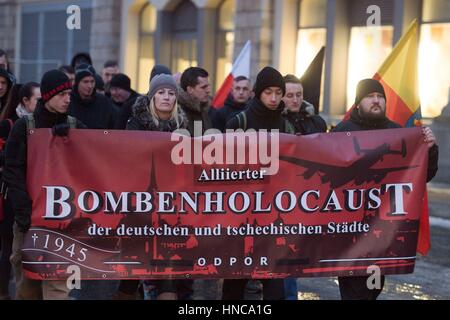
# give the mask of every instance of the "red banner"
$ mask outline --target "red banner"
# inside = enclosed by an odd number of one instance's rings
[[[420,214],[426,179],[427,151],[419,128],[402,129],[294,136],[260,133],[243,138],[246,134],[222,134],[193,138],[167,133],[135,131],[72,130],[67,138],[53,137],[48,129],[35,130],[29,137],[27,179],[28,190],[33,201],[32,227],[27,234],[23,251],[23,266],[29,276],[38,279],[66,278],[68,265],[80,266],[83,278],[109,279],[126,278],[158,279],[179,278],[266,278],[301,277],[367,274],[368,266],[377,265],[383,274],[414,272],[414,267]]]

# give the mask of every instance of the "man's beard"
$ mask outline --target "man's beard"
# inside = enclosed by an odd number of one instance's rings
[[[360,117],[365,120],[372,121],[378,121],[384,119],[385,119],[386,115],[385,114],[386,110],[382,108],[382,107],[378,105],[378,106],[381,110],[382,111],[378,113],[374,113],[370,111],[368,112],[363,111],[360,107],[359,111]],[[371,108],[373,107],[375,106],[371,106]]]

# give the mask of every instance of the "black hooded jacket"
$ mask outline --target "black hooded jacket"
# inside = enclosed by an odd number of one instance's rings
[[[257,131],[262,129],[271,130],[278,129],[280,133],[286,133],[286,122],[281,115],[282,111],[283,111],[285,106],[282,100],[280,104],[275,110],[271,110],[264,106],[262,102],[256,98],[252,98],[248,103],[246,109],[241,113],[245,113],[246,125],[243,124],[238,113],[228,121],[226,125],[226,129],[236,129],[240,128],[245,130],[249,129],[253,129]]]
[[[247,103],[237,103],[234,99],[231,93],[230,93],[224,103],[223,107],[217,110],[214,114],[212,118],[212,123],[214,128],[218,129],[224,133],[227,122],[237,114],[241,112],[245,109]]]
[[[110,99],[103,95],[96,93],[95,88],[90,100],[82,100],[75,85],[72,94],[68,113],[82,122],[90,129],[114,129],[115,127],[118,111],[117,107],[112,102]]]
[[[402,128],[402,126],[390,120],[386,117],[377,121],[368,121],[361,118],[357,108],[354,108],[350,115],[350,119],[345,121],[340,122],[332,131],[333,132],[359,131],[366,130],[374,130],[387,129]],[[431,148],[429,149],[428,158],[427,181],[428,182],[436,175],[438,168],[438,147],[436,144]]]
[[[118,114],[116,120],[115,129],[124,130],[126,127],[128,119],[132,116],[132,108],[136,101],[140,96],[138,93],[133,90],[132,91],[130,97],[124,102],[120,105],[120,106],[116,104],[119,108]]]
[[[8,189],[7,198],[11,203],[15,219],[21,231],[26,232],[30,226],[31,220],[31,200],[27,191],[26,181],[27,171],[27,129],[26,118],[20,118],[14,125],[6,145],[5,158],[5,164],[3,174],[3,179],[6,183]],[[51,128],[58,124],[67,123],[67,114],[53,113],[47,110],[43,104],[42,100],[39,100],[34,113],[35,125],[36,129],[43,128]],[[77,120],[76,127],[82,129],[87,127],[84,124]]]

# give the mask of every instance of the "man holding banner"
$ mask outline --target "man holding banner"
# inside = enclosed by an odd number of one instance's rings
[[[28,279],[22,271],[22,248],[25,236],[31,224],[32,204],[27,187],[27,138],[33,128],[52,128],[53,135],[60,136],[67,136],[70,128],[87,128],[82,123],[67,114],[69,104],[72,85],[69,79],[62,71],[52,70],[45,73],[41,80],[40,89],[43,97],[38,102],[35,112],[29,117],[23,117],[16,122],[7,143],[5,159],[4,178],[8,188],[7,195],[11,200],[15,217],[13,245],[11,259],[11,263],[14,269],[16,284],[16,299],[32,299],[59,300],[68,298],[69,290],[64,280],[47,280],[41,281]]]
[[[264,129],[271,130],[288,133],[288,121],[281,117],[281,113],[284,109],[284,103],[282,99],[286,92],[286,87],[284,79],[280,73],[275,69],[271,67],[265,67],[258,73],[253,90],[255,94],[254,98],[250,100],[246,109],[232,118],[227,122],[226,129],[253,129],[257,131]],[[223,285],[223,293],[222,300],[243,300],[245,287],[247,283],[247,279],[225,279]],[[283,279],[266,279],[261,281],[263,285],[263,299],[268,300],[282,300],[285,296]]]
[[[331,131],[338,132],[372,130],[402,128],[400,125],[387,118],[386,113],[386,96],[385,91],[382,85],[379,81],[372,79],[364,79],[359,82],[356,91],[355,106],[350,114],[350,119],[341,122]],[[384,285],[384,276],[381,276],[381,285],[379,288],[369,289],[368,282],[369,276],[360,276],[356,277],[339,277],[339,287],[342,300],[375,300],[381,292]],[[438,167],[438,147],[433,133],[430,128],[422,127],[424,139],[429,148],[428,159],[427,182],[429,182],[436,174]]]

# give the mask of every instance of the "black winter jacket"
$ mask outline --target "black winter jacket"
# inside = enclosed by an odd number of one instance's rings
[[[5,158],[5,164],[3,174],[3,178],[8,188],[7,197],[11,203],[15,220],[19,228],[22,232],[26,232],[30,226],[31,220],[31,215],[32,203],[26,188],[27,164],[27,127],[25,118],[20,118],[14,125],[6,145]],[[57,124],[67,123],[67,114],[52,113],[45,108],[40,99],[34,112],[35,124],[36,129],[41,128],[51,128]],[[76,128],[87,128],[84,124],[77,120]]]
[[[262,102],[256,98],[252,98],[248,103],[246,109],[241,113],[245,113],[247,123],[245,128],[239,118],[239,114],[236,115],[228,121],[226,125],[226,129],[233,129],[235,130],[239,128],[246,130],[249,129],[253,129],[257,131],[262,129],[271,130],[277,129],[281,133],[286,133],[286,120],[281,116],[282,110],[283,112],[285,106],[282,100],[280,104],[276,110],[271,110],[264,106]]]
[[[1,170],[0,175],[0,182],[4,183],[3,182],[3,177],[2,179],[5,158],[5,154],[6,142],[9,135],[12,129],[12,125],[10,121],[5,119],[0,121],[0,137],[3,141],[5,143],[0,151],[0,166]],[[12,228],[14,217],[12,211],[11,204],[8,198],[3,201],[3,207],[4,219],[0,223],[0,234],[4,235],[5,234],[12,234]]]
[[[235,102],[232,95],[230,93],[224,103],[223,107],[215,111],[214,116],[213,114],[212,121],[213,127],[225,133],[226,123],[237,114],[241,112],[245,109],[247,103],[243,103],[243,104]]]
[[[76,118],[86,125],[90,129],[114,129],[116,122],[118,110],[111,100],[105,96],[94,92],[91,99],[87,100],[82,100],[75,87],[70,102],[68,114]]]
[[[318,115],[315,115],[313,105],[303,101],[301,106],[299,112],[293,112],[287,109],[282,112],[283,117],[290,122],[295,129],[295,133],[299,133],[305,135],[316,133],[326,132],[327,128],[326,122]]]
[[[389,129],[402,128],[402,126],[386,118],[380,120],[375,122],[373,121],[365,121],[359,116],[358,109],[354,108],[350,115],[350,119],[345,121],[340,122],[332,131],[333,132],[359,131],[366,130]],[[436,175],[438,168],[438,147],[436,144],[431,148],[429,149],[428,158],[427,181],[428,182]]]
[[[133,90],[132,93],[128,99],[120,106],[117,117],[115,127],[115,129],[121,130],[125,129],[129,118],[132,116],[132,110],[133,106],[138,98],[141,96]]]

